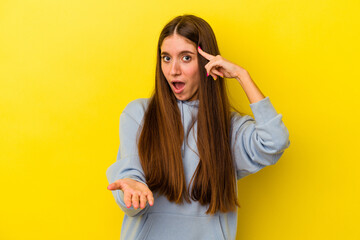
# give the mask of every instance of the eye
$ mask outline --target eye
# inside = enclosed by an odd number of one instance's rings
[[[162,59],[166,62],[167,62],[169,61],[165,59],[170,57],[167,56],[163,56]]]
[[[187,62],[191,60],[191,56],[187,55],[185,56],[184,57],[185,61],[187,61]],[[188,60],[185,59],[186,57],[187,59]]]

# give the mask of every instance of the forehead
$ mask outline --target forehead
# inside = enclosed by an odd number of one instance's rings
[[[161,52],[163,52],[165,51],[169,53],[178,53],[182,51],[187,50],[195,52],[196,48],[195,44],[191,41],[186,38],[179,35],[174,34],[174,35],[169,36],[164,39],[161,46]]]

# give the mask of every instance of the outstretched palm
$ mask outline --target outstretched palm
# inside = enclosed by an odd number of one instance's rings
[[[124,193],[124,199],[125,205],[129,208],[130,208],[132,204],[136,210],[139,206],[142,210],[146,206],[146,202],[149,202],[149,205],[152,206],[154,202],[153,194],[152,193],[150,189],[144,184],[135,180],[128,178],[123,178],[125,179],[120,179],[108,185],[107,189],[110,190],[122,190]]]

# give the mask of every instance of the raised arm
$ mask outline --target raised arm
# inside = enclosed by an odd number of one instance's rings
[[[250,106],[254,114],[255,120],[250,116],[241,116],[236,112],[232,116],[231,144],[233,157],[235,160],[238,179],[258,171],[262,168],[268,165],[275,164],[281,156],[286,148],[290,145],[288,130],[282,121],[282,115],[277,113],[270,101],[269,97],[265,97],[245,69],[219,55],[214,56],[204,51],[198,46],[198,52],[209,61],[205,66],[208,76],[211,75],[215,81],[218,76],[229,78],[236,78],[241,85],[247,96],[250,102]]]
[[[257,102],[250,104],[255,120],[250,116],[241,116],[237,113],[233,113],[232,122],[232,127],[231,144],[237,172],[237,178],[239,179],[248,175],[256,172],[266,166],[274,164],[277,162],[284,152],[284,150],[290,146],[289,132],[282,120],[282,114],[278,114],[270,101],[269,96]]]

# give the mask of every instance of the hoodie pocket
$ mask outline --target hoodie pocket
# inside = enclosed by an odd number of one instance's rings
[[[174,214],[160,213],[149,213],[147,218],[142,229],[137,238],[137,240],[161,240],[165,239],[170,240],[184,239],[191,240],[225,240],[223,231],[220,223],[219,216],[190,216]]]

